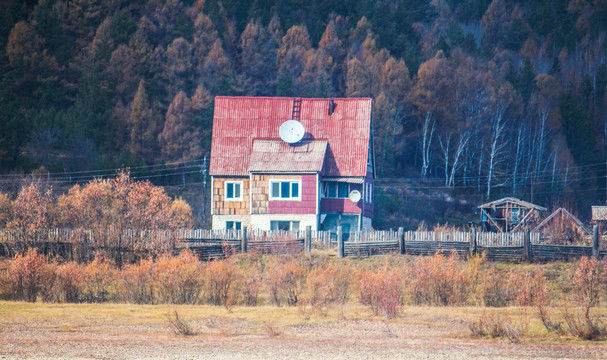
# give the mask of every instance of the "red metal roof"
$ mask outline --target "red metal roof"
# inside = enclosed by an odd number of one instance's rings
[[[328,142],[325,140],[305,141],[301,141],[297,145],[293,146],[281,140],[254,140],[252,152],[249,164],[249,171],[256,173],[283,173],[287,172],[310,173],[320,172],[322,169]]]
[[[217,176],[246,176],[249,172],[249,165],[255,139],[280,140],[278,131],[281,124],[292,117],[295,98],[263,97],[227,97],[221,96],[215,98],[215,105],[212,136],[210,175]],[[316,98],[301,98],[300,120],[306,130],[305,140],[328,140],[328,145],[323,172],[324,176],[365,176],[367,171],[371,115],[371,98],[320,99]],[[329,103],[332,99],[336,106],[332,115],[329,115]]]

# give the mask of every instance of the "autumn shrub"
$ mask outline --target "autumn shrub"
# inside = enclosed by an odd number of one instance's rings
[[[520,341],[521,336],[523,332],[521,329],[517,329],[513,324],[502,315],[498,313],[488,313],[484,312],[479,318],[468,322],[468,326],[473,337],[482,337],[489,336],[493,338],[505,338],[512,342],[516,343]]]
[[[484,306],[495,307],[502,307],[508,305],[512,298],[512,291],[509,282],[502,272],[492,268],[485,269],[485,270],[480,278],[480,283],[479,285],[482,296],[482,302]]]
[[[238,268],[238,287],[243,298],[244,304],[249,306],[253,306],[257,305],[259,293],[263,283],[264,275],[264,265],[260,258],[256,260],[245,264],[241,264]]]
[[[113,261],[101,255],[97,255],[93,261],[84,266],[82,274],[84,282],[82,300],[86,302],[103,302],[108,300],[115,284],[116,276],[116,268]]]
[[[6,259],[0,259],[0,300],[9,300],[14,298],[15,296],[12,286],[9,274],[10,264],[10,260]]]
[[[328,265],[316,267],[309,272],[307,276],[306,282],[309,293],[307,301],[311,306],[322,313],[324,313],[326,307],[332,304],[344,304],[348,299],[348,294],[350,283],[349,268],[345,266],[338,266],[334,264],[328,264]]]
[[[394,267],[385,266],[379,269],[370,269],[361,271],[358,277],[358,298],[361,304],[366,305],[376,315],[382,314],[389,319],[397,315],[401,306],[403,290],[403,281],[402,274]]]
[[[67,262],[56,267],[56,275],[52,293],[54,301],[61,302],[78,302],[83,291],[84,287],[83,267],[75,262]]]
[[[150,304],[154,303],[155,297],[154,279],[156,274],[156,263],[150,259],[141,259],[138,263],[125,266],[120,273],[120,284],[119,299],[125,302],[139,304]]]
[[[194,304],[199,302],[203,283],[203,266],[193,253],[189,251],[185,251],[178,256],[172,257],[166,255],[161,257],[156,264],[156,276],[154,282],[157,294],[157,300],[161,303],[183,304],[185,303]]]
[[[222,305],[227,307],[233,304],[236,300],[234,288],[234,283],[236,279],[236,270],[234,264],[228,259],[224,260],[217,260],[207,263],[205,270],[204,292],[206,301],[211,304],[216,305]]]
[[[169,325],[173,331],[177,335],[181,335],[186,336],[197,335],[190,323],[180,317],[177,311],[173,310],[168,312],[166,316]]]
[[[9,268],[9,276],[13,293],[20,299],[30,302],[35,302],[40,295],[52,286],[54,279],[54,273],[53,268],[48,262],[45,256],[38,253],[35,248],[29,248],[25,254],[19,254],[14,257]]]
[[[565,321],[571,334],[580,338],[590,340],[599,340],[607,337],[607,324],[597,315],[593,315],[591,311],[600,304],[600,292],[604,282],[605,270],[603,266],[600,262],[593,258],[582,257],[576,268],[571,280],[573,291],[573,296],[577,301],[578,308],[581,308],[582,315],[567,311],[565,315]]]
[[[552,317],[550,313],[550,308],[552,301],[552,293],[548,287],[545,274],[541,269],[532,276],[528,273],[523,275],[517,274],[511,275],[510,282],[512,284],[514,293],[514,303],[519,306],[533,306],[537,311],[539,319],[548,331],[560,331],[562,328],[562,322]]]
[[[271,263],[266,274],[265,281],[269,291],[272,303],[278,306],[284,303],[291,305],[296,305],[300,299],[301,294],[303,290],[306,272],[306,268],[294,259],[285,260],[279,259]]]
[[[443,306],[452,305],[458,305],[466,302],[469,292],[469,287],[470,283],[468,273],[462,263],[458,262],[457,256],[453,254],[446,256],[441,253],[437,253],[429,258],[418,258],[409,269],[408,282],[412,302],[416,304],[435,305]]]
[[[487,266],[486,263],[486,253],[484,252],[480,255],[476,254],[467,258],[466,274],[469,284],[469,295],[473,303],[478,305],[483,304],[484,290],[483,284],[482,280]]]

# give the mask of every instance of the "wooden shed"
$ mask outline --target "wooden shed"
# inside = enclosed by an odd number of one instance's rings
[[[483,229],[487,231],[504,232],[514,232],[522,230],[524,228],[529,228],[538,223],[542,212],[546,212],[546,208],[512,197],[508,197],[484,204],[478,207],[481,211],[481,218]]]
[[[590,229],[583,224],[579,219],[564,208],[560,208],[555,211],[532,230],[534,232],[540,232],[542,237],[550,239],[550,243],[556,244],[571,243],[576,242],[591,234]]]

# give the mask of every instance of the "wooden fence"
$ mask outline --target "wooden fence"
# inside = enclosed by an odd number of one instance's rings
[[[337,249],[339,256],[363,257],[395,253],[415,255],[432,255],[438,252],[449,253],[454,252],[463,257],[473,254],[484,254],[488,260],[503,261],[567,261],[586,256],[607,257],[607,249],[601,249],[597,231],[594,236],[592,246],[553,245],[545,243],[538,233],[526,233],[442,232],[393,231],[357,232],[348,233],[321,231],[313,231],[309,228],[303,231],[290,232],[286,231],[236,230],[232,231],[195,229],[167,230],[125,230],[120,233],[115,229],[89,230],[79,229],[51,229],[32,231],[20,229],[0,229],[0,256],[10,257],[28,247],[38,247],[41,252],[58,255],[67,259],[86,258],[75,254],[103,250],[113,252],[130,252],[145,255],[180,251],[188,247],[204,259],[222,258],[231,253],[288,254],[310,251],[312,247]],[[115,245],[118,238],[121,242],[119,248]]]

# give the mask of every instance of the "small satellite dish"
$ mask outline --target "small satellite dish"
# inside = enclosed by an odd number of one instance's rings
[[[282,140],[290,144],[296,143],[303,138],[305,134],[305,130],[303,125],[299,121],[295,120],[287,120],[280,126],[279,131],[279,135]]]
[[[356,190],[352,190],[354,191],[351,191],[348,197],[353,203],[358,203],[361,199],[362,196],[361,195],[360,191]]]

